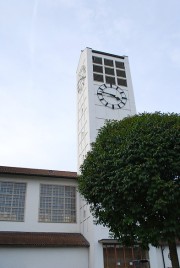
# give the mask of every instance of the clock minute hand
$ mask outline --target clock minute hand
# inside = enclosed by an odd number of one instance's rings
[[[120,98],[113,94],[106,92],[104,92],[102,93],[110,96],[114,98],[116,98],[116,100],[120,100]]]

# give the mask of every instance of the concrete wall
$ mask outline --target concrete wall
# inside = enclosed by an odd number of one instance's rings
[[[0,248],[0,268],[57,268],[88,268],[88,248]]]
[[[164,268],[164,266],[165,264],[165,268],[170,268],[172,267],[170,258],[169,253],[169,249],[167,246],[165,247],[160,248],[162,247],[157,248],[150,246],[149,254],[150,264],[151,268]],[[180,260],[180,246],[177,246],[178,255],[179,257],[179,262]],[[163,261],[163,256],[164,258],[164,264]]]

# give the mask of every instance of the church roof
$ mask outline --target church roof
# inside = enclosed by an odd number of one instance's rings
[[[2,246],[19,247],[89,247],[89,244],[82,234],[78,233],[63,233],[41,232],[17,232],[4,231],[0,232],[0,247]]]
[[[4,174],[21,175],[39,176],[52,177],[57,177],[73,179],[77,179],[77,173],[75,172],[66,171],[48,170],[44,169],[40,169],[24,168],[16,167],[0,166],[0,174]]]

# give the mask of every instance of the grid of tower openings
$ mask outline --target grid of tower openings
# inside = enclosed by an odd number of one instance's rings
[[[127,87],[127,82],[125,68],[124,62],[120,61],[115,61],[108,59],[104,58],[104,59],[100,57],[92,56],[93,66],[93,75],[94,81],[110,84],[122,86]]]

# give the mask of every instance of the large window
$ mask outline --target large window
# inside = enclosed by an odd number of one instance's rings
[[[42,222],[63,223],[75,223],[76,221],[76,188],[72,186],[53,185],[45,184],[41,184],[40,189],[40,200],[39,217],[39,221]]]
[[[21,222],[24,221],[24,215],[25,201],[26,185],[25,183],[21,183],[7,182],[0,181],[0,220],[3,221],[17,221]]]

